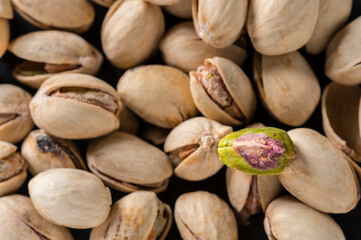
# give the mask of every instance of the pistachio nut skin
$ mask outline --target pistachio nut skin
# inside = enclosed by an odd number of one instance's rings
[[[167,12],[177,17],[187,19],[191,19],[192,17],[192,0],[181,0],[176,3],[171,5],[163,6],[163,9]]]
[[[7,49],[9,43],[10,37],[10,27],[9,23],[7,19],[0,18],[0,58],[3,56]]]
[[[263,128],[246,128],[239,131],[228,134],[222,139],[220,141],[218,145],[218,153],[222,161],[229,167],[233,167],[246,173],[257,175],[276,175],[281,173],[287,166],[296,153],[292,141],[286,132],[280,129],[269,127],[265,127]]]

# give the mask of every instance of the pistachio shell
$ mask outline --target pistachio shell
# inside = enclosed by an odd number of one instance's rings
[[[280,55],[294,51],[306,44],[311,37],[317,22],[319,6],[319,0],[252,0],[249,5],[247,24],[247,29],[254,48],[259,52],[265,55]]]
[[[356,206],[359,199],[359,184],[353,169],[349,164],[346,156],[331,143],[328,139],[312,129],[302,128],[298,128],[288,132],[295,146],[297,153],[295,158],[283,172],[279,176],[281,183],[290,193],[303,202],[317,210],[329,213],[345,213],[350,211]]]
[[[10,143],[3,141],[0,140],[0,159],[1,159],[8,156],[13,153],[17,150],[17,147],[14,145]]]
[[[257,55],[254,60],[253,70],[256,83],[263,104],[270,114],[274,116],[278,120],[283,123],[292,126],[299,126],[305,123],[309,118],[315,109],[319,101],[321,93],[320,86],[317,78],[310,66],[298,51],[279,56],[271,56]]]
[[[10,38],[10,28],[9,23],[7,19],[0,18],[0,58],[3,56],[7,49]]]
[[[95,18],[95,12],[93,7],[87,0],[64,0],[60,1],[56,0],[49,0],[45,1],[39,0],[12,0],[13,6],[20,15],[29,22],[38,27],[44,29],[58,29],[70,31],[78,33],[82,33],[89,29]]]
[[[330,83],[324,90],[322,98],[322,118],[323,128],[327,137],[341,150],[356,161],[361,162],[361,139],[359,133],[358,111],[359,107],[359,100],[361,97],[361,89],[356,86],[346,86],[336,83]]]
[[[132,134],[136,134],[137,131],[139,126],[140,122],[137,116],[123,103],[123,108],[120,113],[119,116],[119,118],[120,126],[118,130],[120,131],[127,132]]]
[[[11,19],[13,18],[13,12],[12,7],[10,1],[11,0],[0,0],[0,18]]]
[[[177,17],[183,18],[186,19],[191,19],[192,17],[192,0],[181,0],[177,2],[177,3],[165,6],[163,8],[165,11]]]
[[[185,22],[174,26],[176,27],[171,28],[161,42],[160,48],[164,61],[169,65],[174,66],[186,72],[198,69],[196,68],[203,64],[204,59],[216,56],[227,58],[240,65],[244,62],[247,54],[245,50],[235,45],[232,45],[222,49],[218,49],[211,46],[202,41],[197,35],[193,27],[193,22]]]
[[[170,228],[172,221],[172,213],[169,206],[160,202],[155,193],[143,191],[139,191],[128,194],[113,204],[111,211],[106,221],[101,225],[93,229],[90,236],[90,240],[97,240],[102,239],[105,235],[109,239],[125,240],[130,239],[155,239],[164,240]],[[156,231],[155,226],[157,218],[159,215],[161,210],[158,205],[164,205],[165,208],[161,214],[165,213],[166,217],[168,220],[164,230],[160,236],[156,236],[155,231]]]
[[[170,5],[175,4],[181,0],[144,0],[153,4],[160,5]]]
[[[170,131],[169,129],[166,129],[154,126],[148,126],[141,135],[141,138],[155,145],[160,146],[158,145],[163,145]]]
[[[149,65],[128,70],[120,79],[118,84],[117,89],[126,105],[139,116],[148,122],[163,128],[172,128],[174,127],[183,121],[194,116],[198,113],[193,101],[189,87],[189,78],[179,70],[173,67],[158,65]]]
[[[145,142],[137,137],[127,133],[115,132],[103,138],[97,139],[91,142],[88,148],[86,156],[90,170],[97,175],[108,185],[120,191],[129,192],[135,191],[141,189],[151,190],[155,192],[160,192],[165,190],[168,184],[168,180],[172,174],[172,167],[167,155],[155,147]]]
[[[106,220],[110,210],[111,198],[109,189],[104,186],[100,179],[93,174],[82,170],[57,168],[44,171],[31,179],[28,186],[30,196],[35,208],[39,214],[49,221],[57,225],[80,229],[90,228],[98,226]]]
[[[125,69],[136,66],[148,58],[157,46],[164,31],[165,26],[163,14],[159,6],[148,3],[142,0],[119,0],[113,4],[107,13],[102,26],[101,37],[103,49],[107,57],[114,66]]]
[[[110,8],[109,7],[117,0],[91,0],[94,2],[104,7]]]
[[[260,201],[263,212],[265,212],[268,206],[281,192],[283,188],[277,176],[267,176],[259,175],[258,177],[257,175],[258,190],[260,198]]]
[[[232,211],[226,202],[225,202],[216,195],[203,191],[199,191],[195,192],[183,194],[176,200],[175,209],[174,211],[175,219],[180,234],[184,240],[205,239],[220,239],[229,240],[227,239],[237,240],[238,238],[237,225],[235,217]]]
[[[346,240],[342,230],[336,222],[327,214],[322,213],[298,201],[294,198],[290,196],[284,196],[273,201],[267,209],[266,216],[264,222],[265,230],[270,240],[278,239],[281,240],[302,240],[306,239],[311,240]]]

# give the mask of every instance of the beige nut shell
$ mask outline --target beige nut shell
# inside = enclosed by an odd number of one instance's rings
[[[116,0],[91,0],[94,2],[104,7],[105,7],[109,8],[115,1]]]
[[[9,23],[7,19],[0,18],[0,58],[3,56],[6,51],[7,50],[10,38],[10,28]]]
[[[153,4],[160,5],[170,5],[175,4],[181,0],[144,0]]]
[[[187,19],[191,19],[192,17],[192,0],[181,0],[176,3],[171,5],[164,6],[163,9],[167,12],[177,17]]]
[[[13,12],[10,0],[0,0],[0,18],[11,19],[13,18]]]

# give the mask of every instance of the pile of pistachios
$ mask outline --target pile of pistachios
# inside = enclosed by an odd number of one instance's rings
[[[361,75],[361,18],[350,0],[92,0],[0,0],[0,240],[161,240],[165,239],[210,240],[262,239],[277,240],[328,240],[361,239],[359,227],[343,229],[348,216],[361,220],[356,208],[360,199],[361,163]],[[352,9],[356,18],[350,18]]]

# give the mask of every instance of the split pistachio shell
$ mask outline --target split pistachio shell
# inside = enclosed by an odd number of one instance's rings
[[[9,23],[7,19],[0,18],[0,58],[3,56],[7,49],[9,43],[10,37],[10,28]]]
[[[13,12],[10,0],[0,0],[0,18],[11,19],[13,18]]]
[[[175,4],[181,0],[144,0],[153,4],[160,5],[170,5]]]
[[[248,0],[219,0],[215,1],[199,0],[193,0],[192,5],[192,10],[195,29],[199,37],[205,42],[217,48],[223,48],[228,46],[235,42],[240,35],[246,19],[248,6]]]
[[[224,166],[218,155],[217,150],[218,141],[223,137],[232,131],[232,128],[218,123],[218,122],[202,117],[197,117],[188,120],[182,123],[173,129],[168,136],[165,142],[164,148],[165,152],[170,153],[171,159],[176,163],[175,174],[181,178],[192,181],[198,181],[203,180],[215,174]]]
[[[359,126],[359,101],[361,97],[361,89],[357,86],[346,86],[333,82],[328,85],[323,92],[322,101],[322,118],[323,128],[327,137],[341,150],[357,162],[361,162],[361,142]]]
[[[204,60],[204,68],[215,66],[216,72],[220,76],[221,80],[225,86],[225,89],[230,96],[239,112],[239,116],[237,117],[233,116],[218,104],[214,100],[202,85],[201,81],[203,80],[199,71],[193,71],[189,73],[190,77],[190,86],[193,99],[195,104],[202,114],[211,119],[227,125],[238,125],[247,123],[252,117],[256,109],[257,99],[254,90],[250,81],[239,66],[230,60],[225,58],[215,57]],[[211,73],[213,78],[215,74]],[[219,90],[215,93],[218,95]],[[206,72],[206,77],[209,77]]]
[[[160,49],[164,60],[167,64],[178,68],[186,72],[198,69],[196,68],[203,64],[204,59],[217,56],[227,58],[240,65],[244,62],[247,54],[245,50],[240,47],[233,45],[221,49],[215,48],[203,42],[201,38],[198,37],[194,29],[192,22],[186,22],[177,25],[169,30],[169,31],[161,42]]]
[[[148,3],[142,0],[119,0],[113,4],[106,15],[102,26],[101,37],[103,49],[107,57],[114,66],[125,69],[136,66],[148,58],[156,48],[164,32],[165,25],[164,21],[164,17],[159,6]]]
[[[347,20],[351,12],[352,6],[352,0],[346,0],[342,1],[336,0],[320,0],[320,5],[318,18],[317,23],[311,38],[306,45],[305,48],[308,53],[314,54],[318,54],[326,48],[328,43],[331,38],[335,33]]]
[[[58,29],[70,31],[78,33],[82,33],[89,29],[95,18],[95,12],[93,7],[87,0],[49,0],[45,1],[39,0],[12,0],[13,5],[17,12],[25,19],[32,24],[43,29]]]
[[[41,87],[33,98],[30,103],[30,109],[31,115],[36,125],[50,134],[60,138],[71,139],[82,139],[93,138],[105,135],[119,128],[119,121],[118,116],[122,106],[119,95],[112,86],[97,78],[83,74],[62,74],[48,79]]]
[[[356,177],[354,170],[348,162],[348,157],[333,145],[328,139],[312,129],[302,128],[298,128],[288,132],[295,145],[297,153],[295,158],[283,172],[279,176],[280,181],[285,188],[293,195],[300,200],[310,206],[320,211],[331,213],[345,213],[351,211],[357,204],[360,197],[359,192],[359,183]]]
[[[22,143],[21,152],[22,155],[25,159],[28,164],[29,169],[30,173],[34,176],[39,173],[52,168],[76,168],[86,170],[86,166],[76,145],[70,141],[57,138],[52,136],[48,134],[43,130],[33,130]]]
[[[94,2],[104,7],[110,8],[109,7],[117,0],[91,0]]]
[[[128,70],[120,79],[117,88],[123,100],[130,109],[146,121],[162,128],[172,128],[187,119],[195,116],[198,112],[194,104],[189,87],[189,79],[187,75],[175,68],[167,66],[157,65],[149,65]]]
[[[326,52],[325,73],[329,78],[341,84],[350,85],[356,85],[361,83],[361,63],[360,57],[361,50],[359,42],[359,37],[361,33],[361,17],[358,17],[341,30],[333,37],[328,46]]]
[[[31,118],[29,108],[29,103],[31,100],[31,96],[29,93],[17,86],[8,84],[0,84],[0,140],[7,141],[7,142],[16,143],[22,140],[31,130],[34,126],[33,120]]]
[[[13,72],[14,77],[23,83],[34,88],[39,88],[42,83],[47,79],[53,76],[65,73],[83,73],[93,75],[95,75],[99,70],[103,60],[101,53],[81,37],[75,34],[61,31],[39,31],[26,34],[17,38],[10,43],[9,49],[14,55],[26,61],[23,63],[18,65]]]
[[[311,240],[344,240],[346,239],[341,228],[328,214],[322,213],[300,202],[296,199],[290,196],[284,196],[273,201],[267,209],[264,221],[264,227],[269,240],[279,239],[280,240],[287,240],[291,239],[296,240],[302,240],[306,239]]]
[[[166,204],[162,203],[153,192],[138,191],[129,194],[119,200],[113,204],[111,211],[106,221],[101,225],[93,229],[90,236],[90,240],[109,239],[125,240],[130,239],[137,239],[142,240],[155,239],[164,240],[166,237],[172,222],[172,213],[170,207]]]
[[[181,0],[177,2],[177,3],[165,6],[163,8],[165,11],[177,17],[183,18],[186,19],[191,19],[192,17],[192,0]]]
[[[262,54],[267,55],[280,55],[294,51],[306,44],[311,37],[316,25],[319,9],[319,0],[251,0],[249,5],[247,24],[247,28],[250,38],[255,49]]]
[[[82,170],[59,168],[44,171],[31,179],[28,186],[30,197],[37,212],[49,221],[57,225],[80,229],[96,227],[103,223],[109,214],[111,202],[111,197],[109,189],[105,187],[101,180],[93,174]]]
[[[93,140],[89,145],[86,156],[89,168],[92,172],[98,176],[108,185],[120,191],[127,192],[132,192],[138,190],[150,190],[157,193],[166,190],[169,179],[173,174],[172,166],[166,154],[157,148],[147,143],[135,136],[127,133],[115,132],[103,138]]]
[[[308,63],[298,51],[279,56],[272,56],[256,55],[254,59],[253,71],[256,84],[263,104],[270,114],[283,123],[292,126],[299,126],[303,124],[308,120],[315,109],[320,99],[321,92],[318,80],[312,69]]]
[[[237,240],[238,238],[237,225],[235,217],[230,207],[221,199],[217,195],[202,191],[182,194],[177,200],[175,204],[175,211],[174,209],[175,220],[180,234],[184,240],[205,239]]]
[[[20,195],[12,195],[0,198],[0,239],[7,240],[17,239],[36,240],[43,239],[66,240],[73,240],[73,237],[68,229],[52,224],[42,217],[35,209],[30,199],[30,198]]]
[[[137,131],[139,126],[140,122],[137,116],[123,103],[123,108],[120,113],[119,116],[119,118],[120,126],[118,130],[120,131],[127,132],[132,134],[136,134]]]

